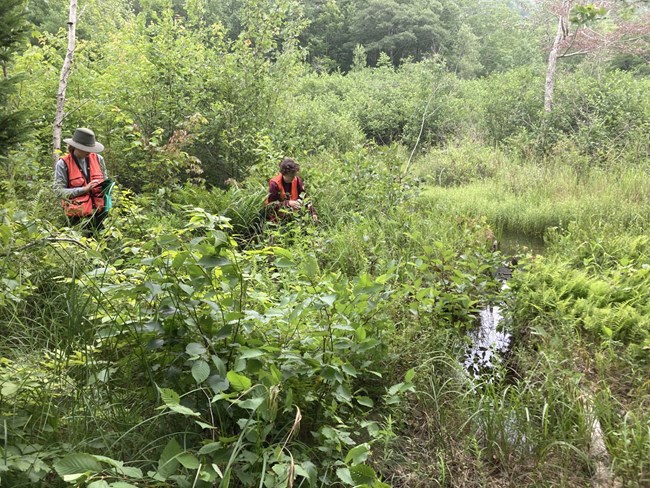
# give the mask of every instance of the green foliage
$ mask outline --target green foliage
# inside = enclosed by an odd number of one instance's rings
[[[645,351],[650,345],[650,326],[644,318],[646,314],[647,292],[646,281],[647,239],[641,237],[619,236],[596,237],[592,234],[585,240],[584,231],[577,230],[566,236],[557,244],[560,248],[571,247],[574,251],[570,260],[559,263],[540,264],[534,278],[530,277],[519,290],[531,307],[537,311],[548,310],[539,300],[547,304],[552,303],[558,320],[601,339],[604,344],[610,342],[619,343],[628,347],[631,354],[641,360],[646,356]],[[553,297],[533,294],[532,290],[539,288],[541,282],[552,291]],[[559,275],[557,269],[563,270]]]
[[[94,488],[141,486],[386,486],[382,479],[409,487],[425,481],[450,486],[547,483],[570,486],[589,484],[593,465],[588,452],[593,414],[581,385],[591,387],[617,474],[632,486],[647,479],[647,260],[648,181],[645,175],[648,124],[647,81],[639,74],[599,71],[594,64],[576,63],[558,82],[557,109],[547,118],[541,112],[543,82],[531,19],[496,2],[481,6],[419,2],[146,0],[130,5],[120,0],[90,1],[80,21],[78,49],[68,91],[66,127],[91,126],[105,145],[109,172],[121,182],[115,208],[98,238],[86,238],[67,228],[50,193],[50,115],[65,50],[65,2],[46,20],[36,0],[29,3],[36,30],[29,46],[6,67],[23,77],[9,104],[27,111],[35,133],[7,158],[0,228],[0,430],[0,471],[3,486],[88,486]],[[470,383],[455,364],[483,306],[506,303],[518,343],[499,374]],[[297,157],[320,222],[315,226],[307,212],[281,225],[268,226],[262,211],[268,180],[283,155]],[[512,230],[547,239],[546,258],[525,257],[505,292],[494,274],[506,257],[491,246]]]
[[[0,164],[4,167],[8,151],[18,142],[25,138],[24,115],[20,113],[17,106],[13,102],[11,95],[15,90],[17,79],[12,71],[13,54],[19,50],[19,44],[25,33],[26,27],[23,8],[25,3],[21,0],[6,0],[0,8],[0,64],[3,74],[0,81]]]
[[[356,9],[350,20],[351,43],[364,45],[368,54],[370,65],[375,65],[381,52],[388,54],[393,65],[397,66],[402,58],[412,56],[419,61],[432,46],[444,45],[450,36],[441,20],[442,5],[418,1],[397,1],[365,0],[356,4]]]
[[[300,86],[300,93],[320,101],[319,106],[348,121],[337,134],[329,148],[338,147],[344,150],[348,148],[339,142],[344,131],[352,134],[352,140],[356,140],[355,125],[361,128],[365,135],[380,144],[389,144],[400,141],[410,145],[415,143],[422,129],[421,144],[444,142],[452,128],[452,110],[450,101],[455,88],[454,78],[445,74],[441,65],[435,62],[417,64],[405,63],[398,69],[388,66],[359,69],[345,76],[338,74],[306,78]]]
[[[468,86],[469,90],[476,90],[474,95],[469,97],[478,97],[477,106],[480,111],[477,115],[481,118],[487,140],[492,144],[504,142],[510,137],[519,135],[523,132],[535,132],[540,126],[542,111],[542,94],[543,79],[535,70],[528,67],[524,67],[488,77],[485,82],[478,85],[474,83]]]
[[[586,157],[578,154],[574,147],[568,144],[556,147],[557,153],[553,155],[554,162],[543,165],[522,161],[518,155],[495,151],[490,154],[477,149],[464,162],[462,150],[455,148],[433,151],[415,165],[414,172],[421,178],[436,184],[466,183],[462,186],[446,188],[440,187],[425,190],[425,196],[442,209],[462,215],[485,216],[495,228],[542,238],[547,230],[554,227],[564,229],[571,222],[577,222],[581,226],[587,228],[601,221],[606,222],[619,229],[629,228],[644,229],[646,217],[650,209],[644,196],[648,190],[649,181],[636,170],[605,171],[598,168],[590,169]],[[451,175],[446,175],[444,169],[449,165]]]
[[[534,24],[534,7],[530,4],[526,5],[520,4],[516,6],[496,0],[496,1],[481,2],[481,8],[477,9],[475,4],[471,2],[460,2],[466,22],[469,27],[469,34],[478,38],[480,42],[478,49],[478,61],[470,64],[471,69],[481,75],[488,75],[502,72],[530,65],[535,65],[542,62],[543,53],[539,50],[538,43],[541,36]],[[465,55],[465,46],[457,42],[457,47],[449,54],[452,59]]]
[[[481,181],[491,179],[496,176],[505,156],[496,150],[475,144],[470,141],[447,146],[443,149],[429,152],[420,158],[414,170],[419,176],[430,181],[431,183],[441,187],[461,186]]]
[[[582,76],[578,75],[563,79],[558,85],[558,96],[562,100],[552,122],[555,129],[570,135],[572,141],[589,159],[590,165],[602,165],[618,159],[624,159],[630,162],[646,160],[650,152],[650,148],[642,134],[646,133],[650,124],[650,105],[645,94],[649,88],[648,81],[635,78],[630,73],[612,72],[601,76]]]

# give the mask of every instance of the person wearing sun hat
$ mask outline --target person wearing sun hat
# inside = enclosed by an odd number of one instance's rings
[[[58,196],[62,198],[62,205],[71,225],[76,225],[83,221],[83,228],[95,231],[101,229],[103,221],[107,214],[101,185],[108,178],[103,157],[99,154],[105,147],[96,140],[94,132],[86,128],[77,128],[72,137],[64,140],[68,147],[68,153],[56,162],[54,173],[54,187]]]

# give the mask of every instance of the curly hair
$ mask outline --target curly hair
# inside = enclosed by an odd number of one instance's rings
[[[300,169],[300,165],[294,160],[290,158],[284,158],[279,164],[279,169],[281,174],[297,173]]]

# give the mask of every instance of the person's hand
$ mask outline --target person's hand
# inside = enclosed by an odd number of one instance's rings
[[[97,180],[91,180],[84,188],[84,194],[86,194],[90,193],[93,189],[101,184],[101,181]]]
[[[313,222],[316,224],[318,223],[318,218],[316,214],[313,214],[312,217]]]
[[[301,207],[301,202],[298,200],[289,200],[288,202],[288,206],[293,209],[296,210],[300,209]]]

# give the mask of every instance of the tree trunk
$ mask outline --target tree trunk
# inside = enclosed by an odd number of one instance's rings
[[[544,96],[544,113],[550,113],[553,106],[553,96],[555,80],[556,67],[560,45],[563,40],[568,36],[568,12],[570,8],[570,1],[566,0],[562,2],[562,9],[559,15],[557,31],[548,59]]]
[[[66,54],[60,76],[57,98],[56,115],[55,115],[53,131],[53,156],[55,165],[59,157],[61,142],[61,136],[63,121],[65,116],[64,112],[65,98],[68,78],[71,71],[75,47],[76,39],[77,0],[70,0],[70,5],[68,25],[68,45]]]

